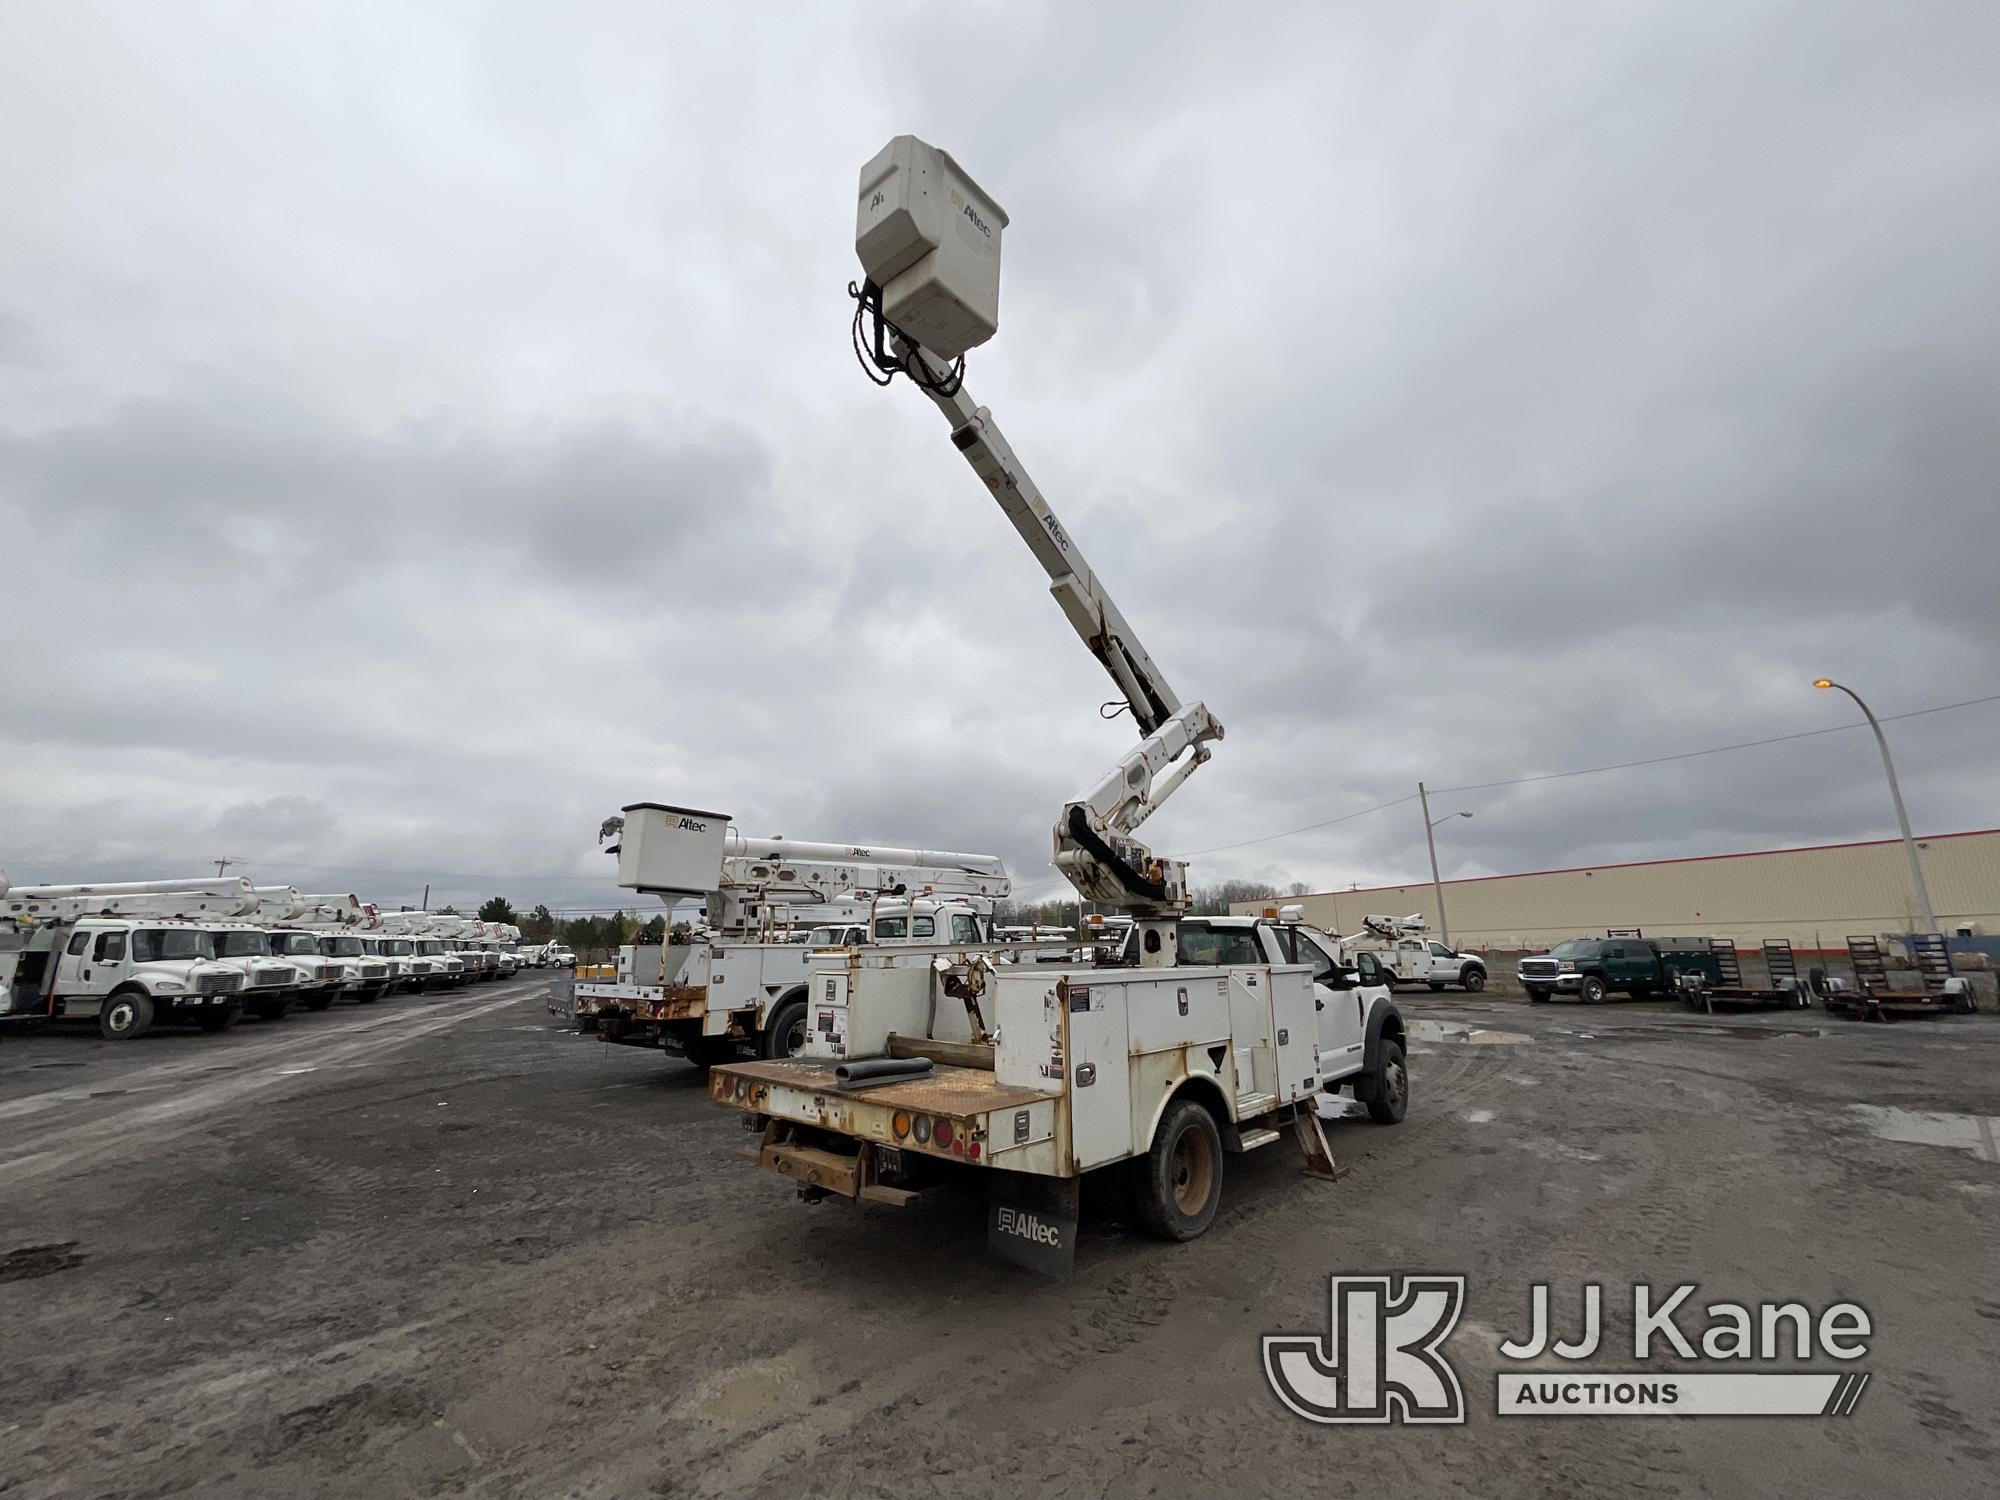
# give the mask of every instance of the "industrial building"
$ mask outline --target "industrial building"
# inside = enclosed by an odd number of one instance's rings
[[[1746,949],[1772,938],[1788,939],[1797,950],[1842,950],[1848,935],[1904,934],[1921,927],[1901,839],[1571,868],[1446,881],[1442,887],[1451,941],[1459,947],[1505,951],[1543,948],[1567,938],[1632,928],[1654,935],[1725,936]],[[1986,937],[2000,933],[2000,829],[1920,837],[1919,856],[1940,927],[1947,936]],[[1306,920],[1336,933],[1356,932],[1367,914],[1420,915],[1440,931],[1434,887],[1427,882],[1329,892],[1290,898],[1305,906]],[[1237,911],[1253,911],[1265,903],[1238,903]]]

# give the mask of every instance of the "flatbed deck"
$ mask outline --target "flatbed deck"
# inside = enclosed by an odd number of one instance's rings
[[[796,1058],[788,1059],[720,1064],[711,1069],[711,1076],[823,1096],[830,1120],[838,1101],[853,1101],[916,1113],[964,1118],[1001,1110],[1019,1108],[1048,1099],[1051,1095],[1028,1088],[1000,1084],[992,1070],[935,1063],[927,1076],[857,1088],[842,1088],[836,1076],[834,1060]]]

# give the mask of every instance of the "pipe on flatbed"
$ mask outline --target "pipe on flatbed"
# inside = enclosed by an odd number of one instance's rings
[[[928,1075],[934,1066],[929,1058],[877,1058],[843,1062],[835,1067],[835,1077],[841,1086],[881,1083]]]

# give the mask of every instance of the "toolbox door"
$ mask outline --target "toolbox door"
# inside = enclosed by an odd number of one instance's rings
[[[1123,1158],[1132,1154],[1126,999],[1117,983],[1068,982],[1061,987],[1066,1023],[1065,1089],[1070,1105],[1072,1158],[1079,1171]]]

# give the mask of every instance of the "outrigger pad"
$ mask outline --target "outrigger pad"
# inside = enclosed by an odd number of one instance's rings
[[[991,1185],[988,1216],[988,1248],[993,1255],[1054,1279],[1067,1280],[1073,1271],[1079,1219],[1080,1178],[1059,1179],[1012,1172]]]

